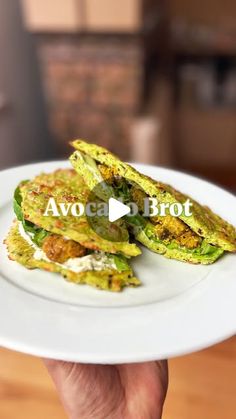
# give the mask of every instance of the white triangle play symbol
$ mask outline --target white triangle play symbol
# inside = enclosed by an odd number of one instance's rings
[[[110,198],[109,201],[109,221],[112,222],[113,222],[130,213],[130,207],[113,198]]]

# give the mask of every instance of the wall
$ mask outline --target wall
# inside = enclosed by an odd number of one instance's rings
[[[44,108],[43,98],[40,81],[35,52],[30,37],[24,30],[18,0],[1,0],[0,27],[0,55],[1,59],[0,72],[0,100],[3,102],[0,110],[0,166],[1,168],[26,162],[43,159],[51,157],[49,139]]]
[[[44,83],[45,93],[48,105],[51,129],[60,146],[62,152],[67,151],[67,142],[73,138],[83,137],[92,142],[105,145],[122,157],[129,158],[128,142],[130,125],[139,107],[141,93],[143,60],[141,43],[138,38],[126,36],[64,35],[37,35],[38,54],[40,59]]]

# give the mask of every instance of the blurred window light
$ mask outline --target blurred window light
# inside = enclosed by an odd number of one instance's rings
[[[59,31],[71,32],[76,31],[82,28],[82,14],[80,8],[80,0],[21,0],[22,3],[25,21],[27,28],[33,31]]]
[[[141,23],[141,16],[142,0],[98,0],[85,0],[86,4],[86,13],[87,29],[97,31],[116,31],[118,32],[123,31],[132,32],[140,29]]]

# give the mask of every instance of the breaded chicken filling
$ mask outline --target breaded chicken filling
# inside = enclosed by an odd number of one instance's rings
[[[59,263],[63,263],[69,259],[72,258],[82,257],[86,255],[87,251],[85,247],[78,243],[72,240],[68,240],[59,235],[53,234],[47,237],[44,241],[42,246],[42,250],[44,251],[46,255],[51,261]]]

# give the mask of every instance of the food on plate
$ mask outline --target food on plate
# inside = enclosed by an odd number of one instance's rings
[[[236,231],[234,227],[204,206],[166,184],[157,181],[140,173],[130,165],[121,161],[106,149],[80,140],[75,140],[72,144],[76,150],[69,159],[74,169],[59,169],[51,173],[43,173],[30,180],[22,181],[14,191],[14,210],[16,218],[5,240],[9,258],[29,269],[40,269],[60,274],[69,281],[78,284],[87,284],[102,290],[120,291],[125,287],[141,285],[140,280],[136,278],[129,263],[129,258],[139,255],[141,251],[133,239],[141,243],[149,249],[168,258],[192,263],[209,264],[215,262],[225,251],[236,252]],[[89,205],[108,203],[111,197],[121,200],[125,204],[133,203],[136,207],[136,212],[111,222],[108,215],[102,212],[96,215],[94,221],[98,230],[94,226],[86,213],[77,213],[77,209],[85,208]],[[145,205],[154,199],[168,208],[166,214],[157,213],[147,214]],[[181,211],[176,215],[171,212],[170,205],[184,205],[187,201],[191,202],[191,215]],[[105,231],[106,235],[98,234]],[[91,197],[96,201],[91,203]]]
[[[121,197],[124,203],[134,201],[137,205],[139,210],[138,214],[132,217],[126,217],[128,227],[138,241],[154,252],[162,254],[166,257],[193,263],[209,264],[215,262],[225,251],[236,252],[236,232],[234,227],[214,213],[209,208],[202,205],[168,185],[154,180],[147,176],[140,173],[130,165],[121,161],[114,155],[102,147],[80,140],[76,140],[71,143],[76,150],[69,159],[78,174],[82,176],[91,191],[100,183],[105,181],[107,185],[107,195],[115,197]],[[190,199],[192,204],[190,217],[183,213],[176,217],[169,214],[165,216],[159,215],[147,218],[143,216],[144,212],[143,206],[144,198],[155,198],[161,203],[166,204],[183,203]]]
[[[14,210],[17,218],[14,222],[5,241],[8,251],[9,258],[30,269],[36,268],[59,273],[69,281],[80,284],[87,284],[104,290],[119,291],[126,286],[137,286],[141,283],[134,275],[127,258],[138,255],[140,251],[136,245],[129,242],[129,235],[124,224],[118,224],[116,228],[121,230],[120,234],[127,236],[127,240],[120,242],[111,242],[100,237],[92,230],[87,221],[86,216],[76,217],[71,214],[63,215],[57,217],[44,215],[46,205],[49,199],[53,197],[56,203],[69,204],[75,202],[85,202],[90,191],[85,184],[82,178],[72,169],[63,169],[47,174],[42,174],[31,180],[21,182],[14,193]]]
[[[90,249],[112,253],[120,253],[128,257],[135,256],[141,253],[136,244],[129,243],[129,234],[124,223],[115,223],[120,236],[122,237],[123,241],[109,241],[96,234],[89,224],[87,220],[86,216],[76,217],[69,212],[65,215],[58,217],[53,216],[53,214],[44,215],[48,202],[52,197],[59,204],[64,203],[66,206],[74,203],[86,204],[89,197],[90,192],[82,178],[73,170],[66,169],[61,171],[60,169],[50,174],[42,174],[30,181],[20,185],[20,191],[22,198],[21,206],[24,219],[44,229],[53,233],[65,236],[79,243],[85,247]]]

